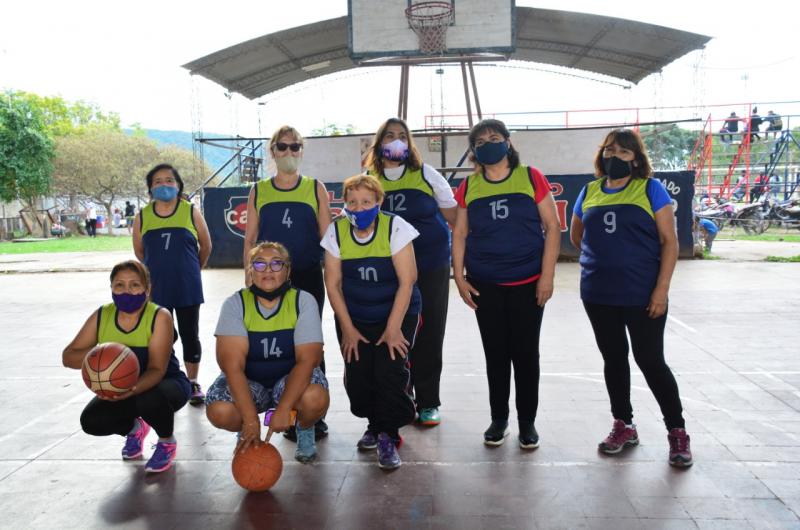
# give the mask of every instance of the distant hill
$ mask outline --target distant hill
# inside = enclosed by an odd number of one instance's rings
[[[191,151],[193,147],[192,133],[185,131],[144,129],[145,133],[159,145],[173,145]],[[225,149],[204,145],[203,154],[204,160],[212,170],[216,170],[230,158],[233,153]],[[225,137],[229,135],[213,133],[205,133],[204,136],[211,137]],[[130,129],[125,129],[126,133],[130,134],[134,131]]]

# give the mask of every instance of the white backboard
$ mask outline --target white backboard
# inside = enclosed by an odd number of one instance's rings
[[[420,57],[418,36],[410,29],[405,10],[421,0],[348,0],[348,18],[350,55],[355,61],[385,57]],[[447,30],[445,55],[485,53],[510,53],[514,51],[515,39],[515,0],[444,0],[449,2],[454,10],[454,20]]]

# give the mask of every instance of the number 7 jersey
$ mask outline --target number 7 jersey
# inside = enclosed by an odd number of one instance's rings
[[[201,278],[197,232],[193,219],[193,206],[190,202],[179,199],[174,210],[169,216],[160,216],[155,211],[153,202],[148,203],[141,211],[141,232],[144,251],[144,262],[151,274],[151,300],[157,304],[169,308],[177,308],[198,305],[204,302]]]
[[[317,183],[316,179],[301,175],[293,189],[285,190],[275,187],[273,178],[258,182],[255,186],[255,209],[259,217],[258,241],[273,241],[282,243],[289,250],[294,270],[309,270],[319,267],[322,256],[322,250],[319,245],[320,238],[318,219],[319,207],[317,193]]]

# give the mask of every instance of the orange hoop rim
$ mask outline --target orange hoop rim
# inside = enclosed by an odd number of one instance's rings
[[[439,1],[428,1],[414,4],[405,9],[406,16],[410,24],[419,24],[424,25],[428,23],[433,23],[438,22],[444,19],[452,19],[453,7],[449,2]],[[442,12],[430,14],[418,13],[419,10],[437,8],[442,10]]]

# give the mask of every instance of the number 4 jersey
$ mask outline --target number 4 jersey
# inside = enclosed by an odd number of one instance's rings
[[[155,211],[153,201],[141,209],[141,232],[144,251],[144,262],[151,274],[151,300],[157,304],[169,308],[177,308],[198,305],[204,302],[201,278],[197,232],[193,219],[193,206],[189,201],[178,200],[175,210],[169,216],[160,216]]]
[[[579,194],[573,212],[583,223],[584,229],[581,245],[581,298],[588,303],[622,306],[646,306],[654,289],[660,266],[661,245],[654,213],[672,202],[670,196],[659,180],[651,179],[632,178],[624,188],[610,189],[603,187],[607,179],[603,178],[588,183]]]
[[[276,187],[272,178],[258,182],[255,186],[255,209],[259,217],[258,241],[274,241],[282,243],[288,249],[295,269],[304,271],[320,267],[322,252],[319,246],[319,233],[318,216],[319,208],[316,179],[305,176],[300,176],[296,185],[292,189],[284,190]]]

